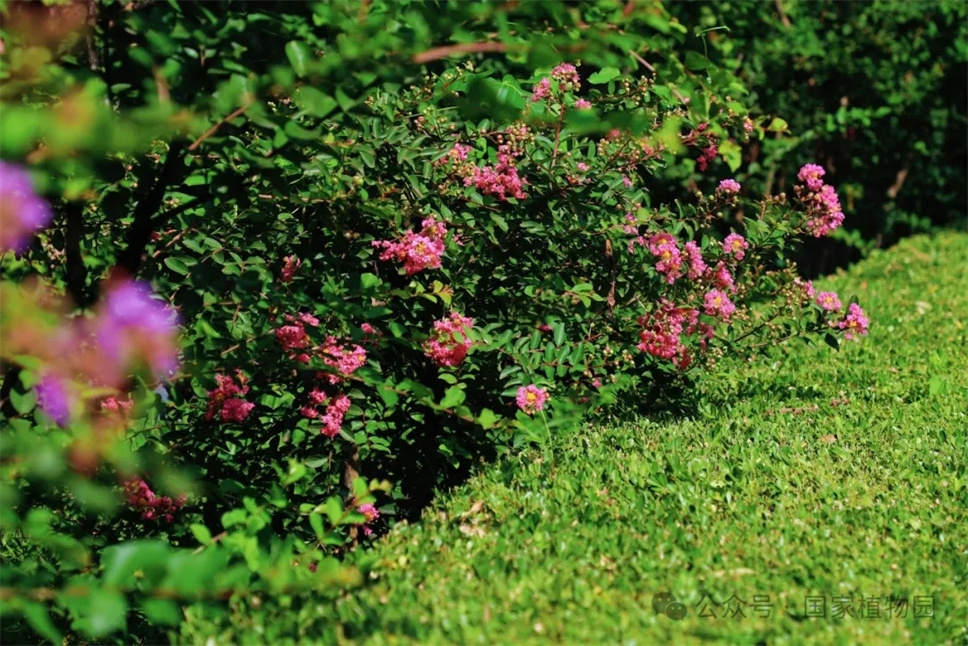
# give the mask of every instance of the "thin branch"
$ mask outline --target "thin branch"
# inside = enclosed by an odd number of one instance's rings
[[[242,115],[251,105],[250,103],[237,109],[222,119],[211,127],[190,145],[187,150],[193,152],[198,149],[202,142],[214,135],[222,125]]]
[[[455,54],[484,53],[505,53],[510,49],[505,43],[497,42],[479,42],[477,43],[465,43],[436,47],[414,55],[412,58],[413,63],[421,64],[440,59]],[[515,47],[516,50],[521,48]]]

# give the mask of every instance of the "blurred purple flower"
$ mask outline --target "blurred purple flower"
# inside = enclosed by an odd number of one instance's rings
[[[12,250],[19,253],[25,250],[33,234],[49,224],[53,216],[49,204],[35,193],[30,174],[24,169],[16,165],[0,161],[0,250]]]
[[[36,388],[38,396],[38,405],[41,410],[55,421],[59,426],[65,426],[70,418],[70,410],[69,391],[63,379],[51,373],[46,373]]]
[[[115,284],[106,294],[98,328],[98,344],[112,360],[124,365],[134,360],[143,359],[157,378],[169,376],[178,368],[178,350],[176,340],[179,320],[176,312],[163,302],[153,298],[150,286],[144,282],[127,280]]]

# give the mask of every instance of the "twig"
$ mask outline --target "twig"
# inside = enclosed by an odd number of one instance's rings
[[[211,127],[190,145],[187,150],[193,152],[198,149],[202,142],[214,135],[221,126],[241,115],[252,105],[250,103],[237,109],[222,119]]]
[[[421,64],[440,59],[453,54],[484,53],[502,53],[507,52],[509,48],[505,43],[497,42],[480,42],[478,43],[465,43],[436,47],[414,55],[412,58],[413,63]]]

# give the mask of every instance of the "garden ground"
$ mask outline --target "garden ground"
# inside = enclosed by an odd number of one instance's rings
[[[691,419],[647,419],[562,432],[550,443],[485,468],[467,484],[441,497],[418,524],[398,526],[375,547],[377,563],[364,590],[347,593],[335,604],[308,602],[300,610],[254,613],[244,604],[237,608],[230,629],[190,620],[183,628],[185,639],[243,642],[288,639],[313,642],[337,620],[341,641],[357,643],[622,644],[968,644],[968,349],[966,269],[968,237],[960,232],[910,238],[848,270],[818,282],[816,287],[838,291],[845,302],[853,288],[871,319],[870,337],[840,349],[790,342],[748,366],[723,361],[703,387],[703,410]],[[661,615],[652,607],[655,594],[669,592],[682,604]]]

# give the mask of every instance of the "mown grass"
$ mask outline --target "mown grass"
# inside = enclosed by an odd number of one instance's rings
[[[870,336],[841,350],[788,343],[751,365],[721,364],[717,375],[704,383],[704,413],[691,420],[642,420],[601,428],[588,427],[561,434],[548,444],[489,467],[428,510],[420,524],[397,526],[375,550],[379,562],[367,587],[330,604],[308,603],[298,611],[262,613],[239,607],[230,629],[188,622],[183,637],[200,641],[331,640],[364,644],[699,644],[968,644],[968,320],[968,235],[952,233],[911,239],[817,285],[859,297],[872,321]],[[670,591],[683,605],[687,616],[677,621],[652,609],[653,595]],[[807,617],[808,597],[824,598],[826,617]],[[744,616],[723,617],[722,603],[732,597]],[[930,601],[934,616],[915,616],[915,605]],[[905,617],[886,597],[908,600]],[[849,598],[853,616],[836,617]],[[882,617],[870,617],[875,597]]]

